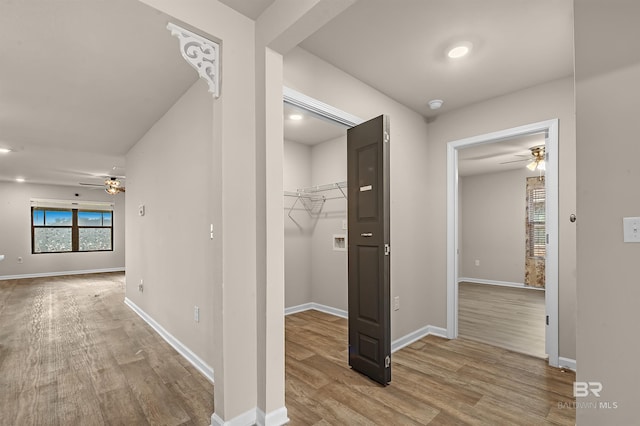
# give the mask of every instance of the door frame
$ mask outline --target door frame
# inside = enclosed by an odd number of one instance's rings
[[[546,184],[546,230],[548,241],[546,249],[545,272],[545,306],[548,323],[545,332],[545,348],[549,358],[549,365],[559,367],[559,327],[558,282],[559,274],[558,251],[559,243],[558,163],[559,119],[553,119],[448,142],[447,147],[447,338],[454,339],[458,337],[458,290],[459,268],[459,211],[458,150],[465,148],[498,142],[502,140],[546,131],[546,140],[545,144],[546,158],[545,180]]]
[[[334,122],[350,127],[356,126],[365,122],[365,120],[361,118],[327,104],[288,87],[283,86],[283,102],[287,103],[307,111],[320,118]]]

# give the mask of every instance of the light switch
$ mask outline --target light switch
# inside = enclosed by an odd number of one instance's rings
[[[624,242],[636,243],[640,243],[640,217],[627,217],[623,219]]]

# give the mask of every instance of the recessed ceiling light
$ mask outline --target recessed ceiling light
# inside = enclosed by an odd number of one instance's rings
[[[456,59],[461,58],[469,54],[472,48],[472,43],[464,41],[466,42],[461,42],[456,44],[448,50],[447,55],[449,58]]]
[[[5,154],[11,152],[11,150],[7,148],[0,148],[0,152],[1,154]]]
[[[290,116],[289,114],[289,119],[294,120],[302,120],[303,118],[304,117],[300,114],[291,114]]]
[[[25,179],[23,178],[19,177],[14,180],[17,182],[21,182],[19,183],[25,182]]]

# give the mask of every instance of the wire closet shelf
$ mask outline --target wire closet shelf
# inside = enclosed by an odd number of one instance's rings
[[[347,181],[343,181],[329,184],[320,185],[297,189],[295,192],[289,191],[284,191],[284,196],[289,197],[296,197],[295,201],[289,209],[288,216],[292,219],[291,213],[299,202],[311,217],[312,216],[320,213],[325,202],[329,200],[338,199],[347,199],[347,195],[344,190],[347,186]],[[340,191],[341,195],[337,196],[327,196],[322,194],[322,193],[336,190]]]

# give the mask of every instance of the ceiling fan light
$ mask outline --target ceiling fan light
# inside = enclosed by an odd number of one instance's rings
[[[538,164],[537,161],[534,160],[528,164],[527,165],[526,167],[531,171],[535,171]]]
[[[106,180],[105,181],[105,185],[112,187],[116,187],[120,186],[120,181],[114,178],[110,178]]]
[[[112,186],[108,186],[110,187],[105,188],[105,192],[106,192],[111,195],[114,195],[118,193],[119,192],[117,187]]]
[[[538,164],[537,169],[543,171],[547,170],[546,169],[546,164],[544,160],[541,160]]]

